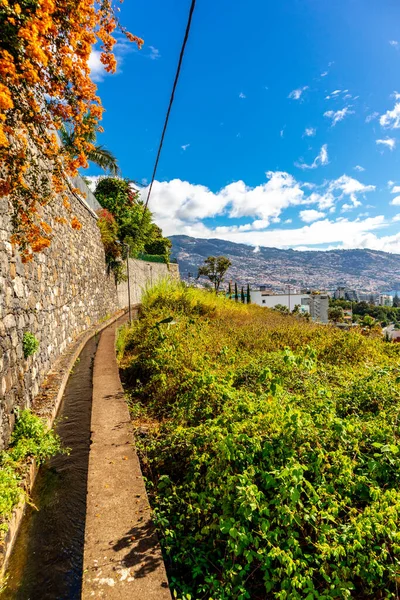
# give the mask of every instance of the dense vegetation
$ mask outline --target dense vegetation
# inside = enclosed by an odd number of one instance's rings
[[[400,506],[399,401],[400,347],[356,332],[343,332],[332,327],[315,325],[288,315],[219,298],[210,293],[176,285],[161,284],[146,293],[139,321],[119,332],[118,351],[133,418],[140,424],[137,437],[156,523],[175,597],[195,600],[258,599],[398,598],[400,552]]]
[[[164,262],[169,263],[171,243],[169,239],[163,237],[161,229],[152,220],[152,214],[144,205],[138,194],[131,186],[129,180],[117,178],[106,177],[100,179],[95,190],[96,197],[103,208],[99,213],[98,223],[106,255],[106,261],[110,269],[114,272],[117,283],[124,279],[124,268],[122,262],[128,250],[131,257],[136,257],[142,253],[152,256],[156,256]]]
[[[367,315],[375,319],[384,327],[392,323],[396,324],[396,326],[400,327],[400,307],[394,305],[392,306],[378,306],[364,301],[360,302],[354,302],[338,299],[330,299],[330,306],[333,308],[341,308],[345,310],[352,310],[353,316],[353,321],[357,322],[362,320]]]
[[[39,465],[45,460],[55,455],[61,451],[61,445],[59,437],[52,430],[47,427],[42,419],[27,410],[23,410],[19,414],[13,431],[9,448],[0,452],[0,531],[2,535],[7,529],[7,521],[15,507],[26,493],[22,485],[25,476],[29,465],[29,459],[35,459]]]

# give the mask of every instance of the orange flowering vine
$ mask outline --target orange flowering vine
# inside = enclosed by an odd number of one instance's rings
[[[0,196],[8,196],[12,205],[14,233],[11,240],[18,245],[24,262],[32,257],[32,252],[38,252],[49,246],[51,241],[51,229],[41,217],[41,207],[57,197],[64,197],[64,206],[68,207],[67,192],[75,193],[68,178],[77,174],[77,168],[87,166],[87,154],[93,147],[86,139],[88,128],[98,130],[103,111],[96,87],[90,77],[89,58],[94,44],[100,43],[102,64],[107,72],[116,72],[116,62],[113,49],[116,42],[115,32],[118,28],[129,40],[141,47],[144,41],[126,31],[119,23],[111,0],[0,0]],[[74,154],[63,147],[56,132],[63,125],[68,126],[74,137]],[[72,227],[80,229],[80,222],[74,217],[71,221]]]

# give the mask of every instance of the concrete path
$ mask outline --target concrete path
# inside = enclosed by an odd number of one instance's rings
[[[84,570],[82,590],[82,599],[103,598],[110,600],[172,600],[160,548],[150,517],[150,509],[137,455],[132,445],[133,437],[128,409],[123,396],[115,354],[115,330],[120,322],[106,329],[101,336],[94,364],[93,385],[93,399],[91,429],[91,446],[89,460],[87,507],[84,556]]]

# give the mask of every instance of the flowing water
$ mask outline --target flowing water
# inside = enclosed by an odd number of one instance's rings
[[[97,347],[97,340],[93,337],[86,345],[68,380],[57,420],[56,429],[62,440],[63,445],[71,449],[70,455],[58,455],[41,466],[34,485],[32,500],[37,509],[27,507],[8,566],[8,581],[6,589],[0,596],[0,600],[79,600],[81,595],[88,467],[90,440],[90,423],[91,415],[93,362]]]

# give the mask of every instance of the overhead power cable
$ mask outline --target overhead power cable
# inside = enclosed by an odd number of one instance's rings
[[[152,176],[143,213],[142,222],[146,212],[150,198],[154,181],[155,179],[159,161],[168,124],[169,118],[174,100],[175,93],[180,74],[181,68],[186,46],[190,31],[193,13],[196,5],[196,0],[192,0],[190,8],[184,37],[180,53],[176,72],[168,108],[165,119],[161,137],[155,162]]]

